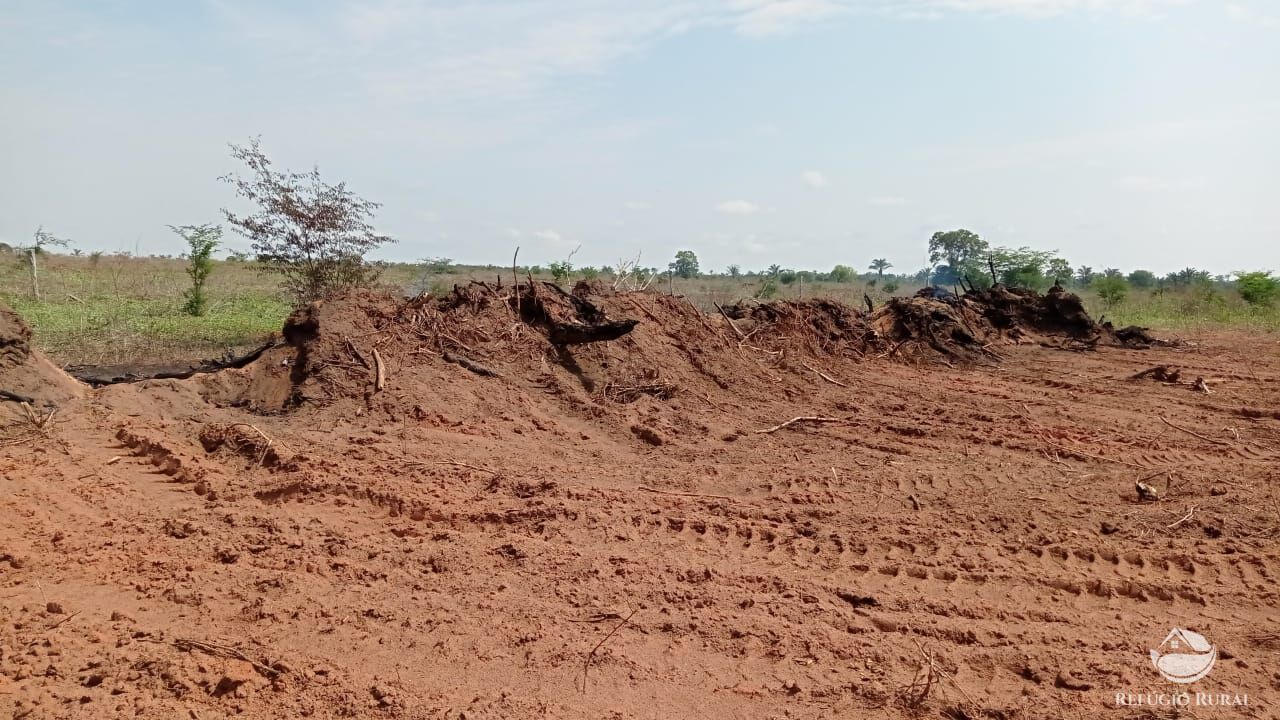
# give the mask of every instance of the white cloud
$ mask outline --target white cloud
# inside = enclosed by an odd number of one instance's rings
[[[819,171],[815,170],[805,170],[801,176],[803,181],[812,188],[819,189],[826,187],[828,185],[828,181],[825,175]]]
[[[925,15],[927,19],[938,19],[934,15],[943,14],[947,11],[1009,15],[1038,18],[1059,16],[1077,12],[1100,13],[1115,13],[1132,16],[1149,16],[1158,15],[1162,9],[1191,4],[1195,0],[890,0],[880,5],[898,18],[911,13]]]
[[[625,208],[632,211],[642,211],[651,209],[651,204],[645,201],[637,200],[631,200],[624,203]]]
[[[1235,2],[1228,2],[1225,6],[1225,11],[1228,18],[1234,21],[1256,24],[1266,28],[1280,27],[1280,17],[1262,12],[1253,7]]]
[[[311,74],[318,68],[337,68],[335,81],[354,83],[379,101],[418,103],[533,96],[555,77],[601,75],[616,63],[675,35],[695,29],[727,29],[748,39],[774,36],[856,15],[879,15],[906,20],[937,19],[965,13],[1049,17],[1074,13],[1151,15],[1195,0],[651,0],[642,4],[617,0],[582,0],[534,3],[517,1],[420,3],[403,0],[371,0],[350,4],[322,5],[301,15],[246,0],[207,0],[218,16],[240,41],[255,47],[292,71]],[[1249,7],[1238,0],[1229,3],[1227,12],[1244,17]]]
[[[783,34],[803,25],[817,23],[848,12],[851,8],[851,3],[832,0],[741,0],[730,3],[730,8],[739,12],[731,21],[736,32],[742,35],[758,37]]]
[[[733,215],[750,215],[758,212],[762,209],[757,205],[745,200],[738,199],[736,200],[730,200],[719,203],[715,208],[721,213]]]
[[[1203,178],[1183,177],[1172,177],[1148,175],[1130,175],[1119,178],[1115,184],[1122,189],[1136,192],[1155,193],[1204,190],[1209,183]]]
[[[869,205],[879,207],[894,207],[906,205],[906,198],[901,196],[891,195],[880,195],[870,197],[867,201]]]
[[[534,238],[542,241],[552,247],[566,247],[572,244],[560,232],[550,229],[545,229],[531,232],[530,235]]]

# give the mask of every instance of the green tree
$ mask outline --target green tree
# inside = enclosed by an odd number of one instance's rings
[[[870,262],[869,268],[876,272],[878,278],[883,277],[884,271],[894,266],[886,258],[877,258]]]
[[[183,306],[183,312],[193,316],[204,316],[208,303],[205,291],[205,284],[214,267],[212,256],[221,243],[222,229],[218,225],[205,224],[198,226],[168,226],[172,231],[182,237],[188,246],[188,266],[186,270],[193,285],[183,293],[186,300]]]
[[[699,268],[699,263],[696,254],[690,250],[681,250],[676,253],[674,261],[669,264],[669,270],[679,277],[685,279],[690,279],[698,277],[700,273]]]
[[[739,265],[735,264],[731,264],[726,268],[726,273],[729,277],[733,278],[737,278],[741,276],[741,269]]]
[[[972,278],[984,272],[979,263],[981,258],[989,249],[988,243],[973,232],[963,229],[934,233],[928,244],[930,262],[936,264],[943,263],[935,270],[935,281],[944,284],[951,284],[967,277]]]
[[[258,207],[252,215],[241,215],[223,208],[224,219],[240,234],[248,239],[264,270],[279,275],[285,290],[298,302],[307,302],[351,288],[371,286],[378,278],[379,268],[363,259],[368,252],[394,240],[376,232],[371,224],[374,212],[381,205],[357,196],[342,183],[334,185],[322,181],[318,168],[306,173],[275,170],[256,138],[245,146],[231,145],[231,156],[246,165],[250,173],[248,179],[232,174],[220,178],[233,186],[238,195]]]
[[[1014,249],[999,247],[991,250],[988,256],[990,267],[994,267],[999,282],[1010,287],[1020,287],[1036,289],[1042,289],[1050,284],[1050,279],[1046,272],[1053,260],[1057,259],[1053,251],[1040,251],[1025,247]]]
[[[796,282],[800,275],[794,269],[785,269],[776,274],[776,279],[784,285],[790,285]]]
[[[1073,272],[1070,264],[1066,259],[1059,257],[1054,257],[1049,260],[1046,272],[1046,275],[1057,283],[1070,282],[1073,277]]]
[[[1128,274],[1127,279],[1130,285],[1136,288],[1150,288],[1155,286],[1157,279],[1154,273],[1147,270],[1140,269],[1132,271]]]
[[[1179,287],[1189,287],[1195,285],[1199,285],[1211,282],[1213,276],[1207,271],[1188,267],[1168,275],[1167,280],[1173,285]]]
[[[771,265],[767,268],[766,273],[769,277],[777,278],[782,271],[781,266],[775,263]]]
[[[1096,274],[1094,270],[1091,266],[1083,265],[1076,270],[1075,278],[1078,283],[1083,286],[1089,285],[1093,280]]]
[[[571,261],[567,259],[562,261],[551,262],[548,267],[555,283],[558,285],[564,284],[573,272],[573,265]]]
[[[1104,275],[1093,278],[1091,286],[1108,308],[1113,307],[1124,300],[1127,296],[1128,290],[1128,285],[1124,278],[1118,275]]]
[[[852,282],[856,275],[852,267],[845,265],[836,265],[830,273],[830,279],[835,282],[842,283]]]
[[[1280,293],[1280,280],[1272,276],[1270,272],[1262,271],[1237,273],[1236,287],[1242,298],[1251,305],[1270,306]]]

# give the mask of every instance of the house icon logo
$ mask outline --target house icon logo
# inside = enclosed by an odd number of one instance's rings
[[[1216,662],[1218,655],[1217,648],[1204,636],[1189,630],[1174,628],[1167,636],[1158,648],[1150,651],[1150,656],[1154,666],[1166,680],[1174,683],[1189,684],[1204,678],[1211,670]]]

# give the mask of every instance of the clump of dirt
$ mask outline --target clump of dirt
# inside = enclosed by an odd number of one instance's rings
[[[0,304],[0,369],[5,369],[18,365],[26,360],[30,352],[31,331],[17,314],[12,309]]]
[[[849,350],[858,355],[873,353],[901,359],[928,357],[969,361],[999,358],[990,347],[1004,343],[1059,338],[1090,348],[1101,341],[1141,347],[1157,342],[1140,327],[1113,331],[1109,324],[1099,324],[1090,317],[1079,297],[1056,286],[1046,293],[995,285],[988,289],[971,291],[959,296],[934,288],[924,288],[913,297],[897,297],[866,312],[829,300],[783,301],[752,305],[738,304],[724,308],[726,317],[751,324],[740,335],[769,339],[791,346],[799,345],[833,354]]]
[[[16,403],[27,402],[33,405],[46,407],[59,405],[84,395],[84,387],[52,363],[40,352],[31,346],[31,330],[15,312],[0,303],[0,390],[4,392],[0,400],[0,411],[10,415],[17,412]]]
[[[1051,335],[1083,340],[1095,337],[1100,333],[1100,327],[1088,314],[1078,296],[1056,285],[1043,295],[1033,290],[1007,287],[997,284],[989,288],[965,293],[963,299],[974,304],[990,325],[1016,339],[1030,335]]]

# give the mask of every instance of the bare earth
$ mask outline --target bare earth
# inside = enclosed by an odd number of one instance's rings
[[[1001,361],[967,363],[836,348],[818,334],[753,329],[753,321],[703,315],[677,299],[637,294],[607,299],[607,309],[642,321],[628,336],[549,355],[544,339],[497,307],[406,313],[389,302],[331,308],[303,330],[309,351],[282,346],[243,370],[86,390],[41,365],[16,393],[57,395],[58,412],[40,429],[10,401],[0,408],[0,667],[0,716],[19,718],[386,718],[1172,718],[1172,709],[1116,706],[1116,693],[1247,693],[1248,706],[1190,708],[1195,717],[1280,717],[1280,542],[1280,343],[1275,336],[1205,333],[1174,347],[1072,351],[1010,341],[993,346]],[[1192,686],[1170,685],[1148,657],[1175,626],[1203,634],[1219,648],[1213,672]],[[1182,371],[1178,384],[1129,377],[1159,364]],[[496,371],[489,377],[444,359],[444,350]],[[1137,480],[1157,491],[1158,501],[1139,500]],[[764,432],[798,415],[824,418]]]

